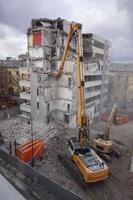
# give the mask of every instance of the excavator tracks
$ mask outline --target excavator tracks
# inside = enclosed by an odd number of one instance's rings
[[[90,196],[91,200],[96,200],[96,199],[94,195],[91,191],[90,189],[90,185],[86,183],[85,182],[83,177],[75,165],[68,156],[69,155],[58,154],[58,158],[59,160],[64,166],[71,174],[74,179],[79,186],[80,187],[82,187],[87,193],[89,198]],[[102,185],[103,183],[105,181],[102,181]],[[97,183],[94,184],[97,185]]]
[[[106,154],[102,152],[96,151],[96,152],[101,158],[107,162],[111,163],[109,162],[111,162],[113,158],[119,158],[121,156],[119,151],[115,149],[113,149],[111,153],[107,154]]]
[[[81,186],[85,189],[87,189],[87,184],[86,184],[82,175],[79,171],[75,165],[68,156],[69,155],[58,154],[58,158],[60,162],[64,165],[74,178],[80,185]]]
[[[98,155],[105,161],[109,163],[111,162],[113,158],[119,158],[121,156],[120,152],[116,149],[113,148],[112,152],[108,154],[107,154],[103,152],[101,152],[97,150],[89,143],[89,145],[96,153]]]

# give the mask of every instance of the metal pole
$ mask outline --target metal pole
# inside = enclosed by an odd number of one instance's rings
[[[8,120],[10,117],[8,107],[6,107],[7,116]]]
[[[32,147],[32,155],[31,166],[34,167],[34,156],[33,145],[33,141],[34,137],[33,136],[33,127],[32,116],[31,119],[31,133]]]

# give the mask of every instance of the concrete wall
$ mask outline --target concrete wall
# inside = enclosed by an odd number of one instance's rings
[[[56,70],[59,68],[62,55],[65,44],[66,44],[67,36],[70,27],[70,23],[65,20],[57,21],[59,20],[49,20],[43,19],[43,26],[39,26],[38,23],[32,24],[32,25],[28,32],[28,45],[29,59],[30,61],[29,66],[31,70],[30,76],[31,76],[30,84],[31,86],[31,112],[33,120],[38,121],[43,123],[47,121],[47,117],[56,120],[61,120],[64,122],[69,116],[69,123],[70,127],[76,127],[77,98],[77,94],[76,73],[75,63],[76,37],[72,39],[65,64],[62,76],[57,80],[49,76],[49,72]],[[82,47],[81,49],[84,56],[84,63],[88,65],[86,70],[84,70],[83,81],[85,75],[92,76],[101,75],[100,80],[96,80],[90,81],[85,83],[85,88],[90,87],[90,89],[97,85],[106,85],[105,81],[106,73],[102,73],[106,68],[107,62],[106,53],[108,56],[108,44],[107,49],[105,48],[106,44],[106,40],[92,33],[92,37],[93,43],[97,40],[102,47],[97,47],[93,44],[88,41],[88,43],[85,42],[87,48],[89,49],[91,45],[92,54],[91,55],[92,60],[95,59],[95,63],[93,62],[90,65],[90,60],[88,60],[88,55],[84,54]],[[85,99],[95,97],[99,98],[86,103],[86,112],[92,123],[94,117],[99,115],[100,111],[104,109],[104,100],[103,96],[107,96],[106,95],[102,87],[99,90],[91,92],[86,92]],[[39,30],[41,37],[41,42],[37,45],[35,45],[33,40],[34,36]],[[39,90],[39,94],[37,94],[37,89]],[[50,22],[46,23],[45,24],[45,20]],[[84,42],[84,36],[83,39],[83,44]]]
[[[109,77],[109,90],[108,97],[107,106],[110,107],[116,102],[119,108],[120,109],[127,112],[132,112],[133,104],[133,64],[112,64],[110,68]]]

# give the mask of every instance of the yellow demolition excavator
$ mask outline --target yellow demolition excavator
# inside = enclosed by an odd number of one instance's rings
[[[79,177],[81,181],[81,179],[86,183],[96,182],[104,179],[108,177],[108,168],[104,161],[101,159],[89,145],[88,140],[89,128],[89,121],[87,118],[85,110],[84,97],[84,91],[83,70],[83,59],[82,42],[81,29],[81,25],[73,22],[70,26],[70,30],[68,34],[66,45],[64,49],[64,50],[61,62],[59,69],[54,74],[54,78],[55,76],[57,80],[61,76],[63,72],[64,66],[68,51],[70,43],[73,37],[76,37],[76,45],[77,43],[76,50],[76,71],[77,93],[77,125],[79,132],[79,137],[74,137],[70,138],[68,142],[69,150],[69,156],[61,155],[61,153],[58,157],[72,173],[75,177]]]
[[[109,132],[111,127],[113,123],[116,125],[117,125],[117,106],[118,105],[114,104],[113,108],[109,117],[107,121],[106,125],[104,129],[104,133],[102,134],[98,134],[96,138],[94,138],[93,142],[93,146],[94,148],[101,157],[107,161],[110,162],[110,158],[109,155],[113,154],[118,157],[120,156],[119,152],[116,150],[115,150],[112,142],[109,137]]]

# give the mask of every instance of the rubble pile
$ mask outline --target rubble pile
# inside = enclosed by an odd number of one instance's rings
[[[47,124],[43,124],[41,127],[39,123],[32,122],[33,125],[31,129],[31,123],[23,120],[19,117],[16,118],[13,118],[2,121],[2,123],[0,123],[0,130],[3,141],[9,143],[7,142],[11,142],[15,141],[20,144],[21,144],[31,139],[31,132],[33,129],[33,138],[36,139],[40,139],[45,141],[45,143],[51,138],[58,134],[58,132],[63,128],[64,130],[64,128],[63,124],[55,124],[54,122]]]

